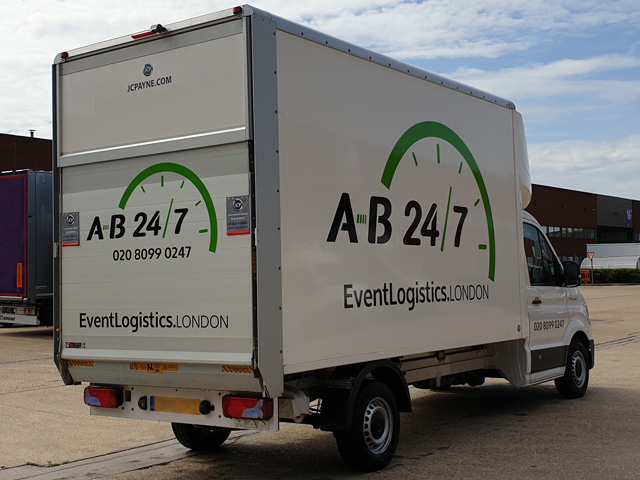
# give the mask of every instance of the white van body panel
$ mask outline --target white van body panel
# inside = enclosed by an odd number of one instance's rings
[[[381,368],[398,382],[393,385],[405,412],[410,410],[409,383],[431,389],[451,382],[477,384],[487,376],[503,377],[519,387],[560,377],[564,373],[567,350],[575,337],[592,344],[587,308],[577,288],[565,286],[563,270],[551,248],[557,282],[553,287],[534,284],[533,267],[523,248],[523,210],[532,196],[523,120],[511,102],[349,44],[253,8],[244,7],[166,26],[166,32],[136,40],[126,37],[59,55],[54,66],[54,145],[56,177],[55,360],[65,382],[105,385],[122,392],[126,408],[91,407],[94,414],[233,428],[278,430],[279,420],[305,421],[319,412],[308,404],[328,392],[351,395]],[[224,398],[236,396],[273,400],[274,417],[263,421],[232,419],[218,414],[147,410],[147,398],[203,401],[220,413]],[[540,230],[534,219],[524,213],[524,224]]]

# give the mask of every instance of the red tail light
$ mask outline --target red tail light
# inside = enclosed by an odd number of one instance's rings
[[[123,404],[123,393],[121,389],[110,387],[104,387],[90,386],[85,388],[84,393],[84,403],[90,406],[109,408],[116,408]]]
[[[245,419],[255,419],[268,420],[272,418],[273,414],[273,399],[250,398],[225,396],[222,403],[223,411],[223,415],[228,418]]]

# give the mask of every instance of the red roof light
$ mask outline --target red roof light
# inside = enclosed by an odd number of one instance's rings
[[[137,39],[149,36],[154,35],[155,32],[149,30],[147,31],[134,34],[130,36],[134,39]]]
[[[145,31],[131,35],[132,39],[137,39],[142,38],[156,34],[159,34],[167,32],[166,28],[160,24],[154,24],[156,25],[152,25],[148,31]]]

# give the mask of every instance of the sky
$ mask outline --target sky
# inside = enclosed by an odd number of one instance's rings
[[[252,5],[346,41],[511,100],[524,118],[533,183],[640,200],[640,5],[637,0],[435,0],[412,1],[370,0],[255,0]],[[37,137],[51,139],[51,65],[57,53],[148,29],[153,23],[167,24],[236,6],[226,0],[0,0],[1,39],[0,60],[0,133],[28,136],[31,128]]]

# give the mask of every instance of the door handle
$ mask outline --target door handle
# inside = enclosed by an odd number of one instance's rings
[[[532,302],[533,305],[538,305],[542,304],[542,300],[538,297],[535,297]]]

